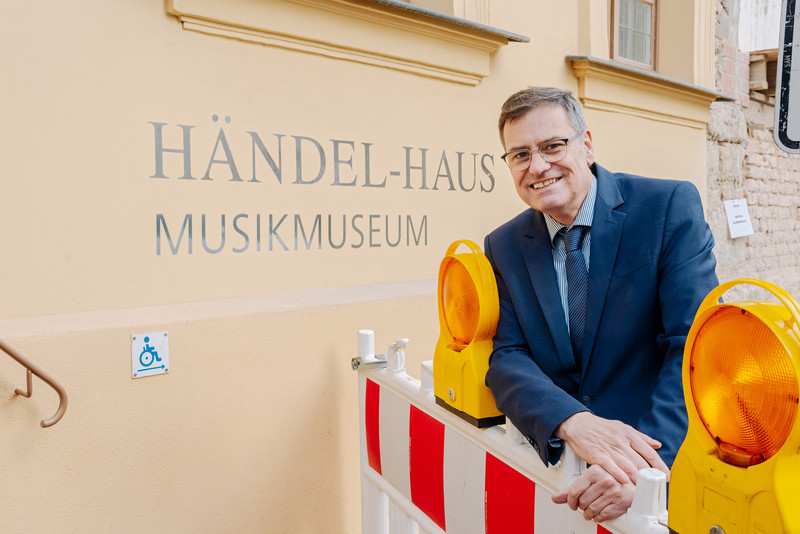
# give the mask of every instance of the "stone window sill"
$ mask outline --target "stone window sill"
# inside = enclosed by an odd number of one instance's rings
[[[441,13],[396,0],[260,0],[167,0],[167,12],[177,18],[186,30],[398,70],[468,85],[476,85],[489,74],[491,54],[510,42],[528,42],[527,37],[450,15]]]
[[[707,125],[710,103],[716,100],[732,100],[727,95],[713,90],[659,74],[609,60],[586,56],[567,56],[566,60],[570,62],[579,83],[578,96],[586,109],[593,109],[621,113],[703,130]]]

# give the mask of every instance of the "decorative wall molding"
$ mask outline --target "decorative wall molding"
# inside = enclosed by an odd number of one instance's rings
[[[433,11],[396,0],[276,0],[268,2],[256,0],[230,0],[223,2],[212,0],[167,0],[166,11],[177,18],[186,30],[212,35],[387,68],[468,85],[476,85],[489,74],[490,54],[511,42],[527,42],[529,38],[465,19]]]
[[[697,129],[704,129],[708,121],[710,103],[717,100],[731,100],[725,94],[656,73],[621,64],[613,61],[586,56],[567,56],[566,60],[570,62],[579,83],[578,95],[585,108],[625,114]]]

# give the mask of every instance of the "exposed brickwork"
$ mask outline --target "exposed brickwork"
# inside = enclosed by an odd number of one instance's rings
[[[729,96],[734,99],[743,106],[749,106],[749,81],[750,77],[749,68],[749,53],[740,51],[735,46],[725,43],[722,46],[722,56],[718,58],[717,65],[719,72],[719,85],[718,89]]]
[[[746,115],[747,137],[740,142],[709,141],[709,176],[707,204],[709,221],[717,242],[715,251],[718,261],[718,274],[721,281],[744,277],[756,278],[776,283],[800,299],[800,222],[800,156],[786,154],[777,147],[772,136],[772,105],[755,103]],[[723,201],[738,198],[747,198],[755,235],[734,239],[730,238]],[[752,295],[751,291],[741,295]],[[730,107],[737,104],[723,104]]]
[[[706,204],[709,221],[717,243],[715,250],[718,262],[717,272],[721,282],[744,277],[761,279],[780,285],[800,300],[800,155],[789,155],[778,148],[773,139],[774,105],[743,97],[743,91],[749,88],[749,63],[746,70],[742,64],[749,59],[749,55],[738,50],[727,41],[735,41],[729,33],[731,27],[721,27],[729,20],[725,0],[717,0],[717,90],[736,98],[736,102],[717,102],[712,105],[708,131],[708,184]],[[730,238],[723,201],[746,198],[755,235],[734,239]],[[760,290],[741,289],[726,296],[726,300],[744,298],[767,298]]]

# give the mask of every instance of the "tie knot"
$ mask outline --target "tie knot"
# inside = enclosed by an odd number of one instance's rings
[[[581,246],[585,231],[585,226],[572,226],[569,230],[565,227],[560,230],[565,246],[567,252],[573,251],[579,249]]]

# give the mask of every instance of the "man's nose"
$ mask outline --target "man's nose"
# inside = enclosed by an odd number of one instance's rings
[[[531,160],[529,165],[528,170],[531,174],[538,174],[550,168],[551,164],[546,161],[541,155],[538,151],[531,153]]]

